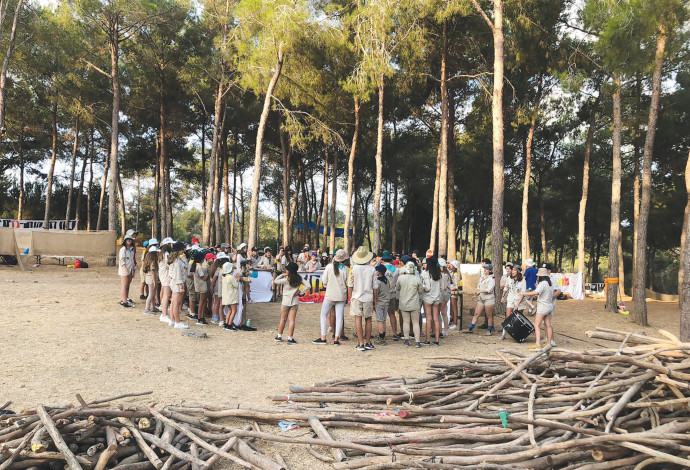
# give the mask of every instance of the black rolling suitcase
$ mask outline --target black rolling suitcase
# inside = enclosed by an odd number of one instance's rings
[[[513,339],[519,343],[524,342],[534,331],[534,326],[524,315],[517,311],[513,311],[510,317],[507,318],[503,321],[502,326],[505,330]]]

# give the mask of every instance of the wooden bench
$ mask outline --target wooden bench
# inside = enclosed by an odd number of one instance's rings
[[[85,256],[67,255],[34,255],[36,259],[36,264],[41,264],[41,260],[44,258],[54,259],[57,260],[59,265],[64,266],[66,265],[65,259],[71,259],[83,261]]]

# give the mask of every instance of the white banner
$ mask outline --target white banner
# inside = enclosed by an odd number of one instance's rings
[[[0,219],[0,227],[7,228],[36,230],[44,228],[44,220],[27,220],[5,219]],[[73,230],[76,224],[76,220],[71,220],[67,223],[63,220],[58,221],[52,220],[49,223],[49,230]]]
[[[272,299],[271,285],[273,278],[271,271],[254,271],[249,276],[251,280],[250,287],[250,294],[253,303],[261,303],[270,302]]]

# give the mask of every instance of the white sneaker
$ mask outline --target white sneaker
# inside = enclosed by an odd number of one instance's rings
[[[219,322],[218,325],[219,327],[223,328],[225,326],[225,322]]]
[[[160,321],[163,322],[168,323],[170,321],[170,317],[169,316],[165,316],[161,314],[159,318]]]
[[[550,344],[551,344],[552,347],[556,347],[557,345],[555,341],[556,340],[552,340]]]
[[[188,329],[189,327],[189,326],[181,322],[175,323],[173,321],[174,328],[177,329]]]
[[[171,326],[172,327],[176,325],[176,324],[171,318],[168,322],[168,326]]]
[[[458,328],[457,324],[451,323],[449,327],[450,330],[457,330]]]
[[[447,337],[448,335],[448,331],[442,331],[441,333],[441,337]]]

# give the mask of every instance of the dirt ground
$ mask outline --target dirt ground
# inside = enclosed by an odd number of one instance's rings
[[[424,375],[431,356],[490,356],[498,347],[526,352],[530,343],[518,344],[511,340],[500,341],[499,336],[470,335],[453,332],[436,348],[405,348],[401,342],[391,342],[372,351],[356,352],[354,341],[343,342],[341,346],[318,346],[310,343],[318,336],[320,304],[302,305],[298,313],[295,346],[274,342],[279,316],[278,304],[250,304],[248,314],[258,332],[234,332],[221,330],[216,326],[191,326],[207,333],[208,339],[189,338],[158,321],[158,316],[143,315],[143,302],[139,300],[139,284],[135,285],[130,294],[137,305],[127,310],[119,306],[119,280],[115,268],[100,266],[79,270],[46,264],[23,273],[18,267],[0,266],[2,313],[0,319],[0,405],[11,399],[14,410],[40,403],[50,405],[76,403],[75,394],[79,393],[88,401],[130,392],[153,391],[152,395],[128,400],[133,402],[164,405],[185,401],[189,402],[271,404],[269,396],[286,394],[289,385],[306,385],[334,378],[351,378],[387,375],[413,377]],[[644,330],[651,334],[662,328],[678,335],[679,309],[676,303],[649,302],[648,307],[649,328],[641,328],[633,324],[631,317],[605,312],[602,300],[588,299],[583,301],[559,301],[554,322],[558,346],[574,350],[614,346],[606,341],[589,339],[584,332],[599,326],[629,331]],[[330,468],[310,457],[304,450],[280,444],[281,452],[290,458],[291,468]],[[345,332],[352,337],[354,323],[346,310]],[[469,325],[469,312],[465,309],[464,326]]]

